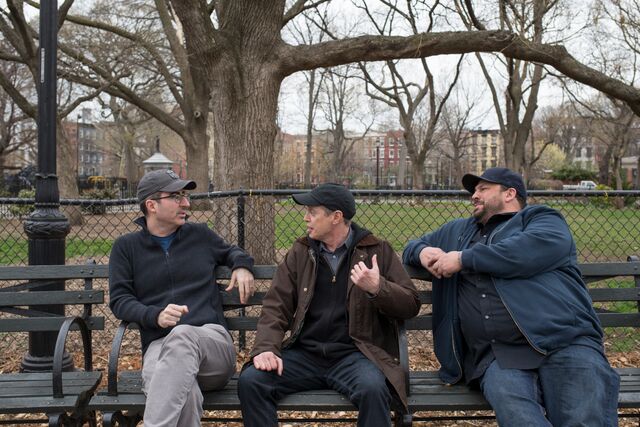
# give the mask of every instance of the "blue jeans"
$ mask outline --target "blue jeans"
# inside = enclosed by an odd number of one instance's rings
[[[360,352],[355,352],[348,355],[332,364],[319,365],[317,360],[312,360],[298,349],[283,350],[283,375],[279,376],[273,371],[259,371],[252,365],[247,366],[240,375],[238,383],[238,394],[240,398],[244,427],[253,427],[277,426],[277,402],[286,395],[304,390],[333,389],[344,395],[359,409],[358,426],[390,426],[391,421],[390,414],[391,395],[382,372]]]
[[[498,424],[503,427],[510,426],[554,426],[558,427],[577,426],[618,426],[617,407],[620,379],[617,373],[612,369],[603,355],[593,348],[581,345],[572,345],[549,355],[537,370],[502,369],[495,360],[490,364],[481,380],[480,386],[484,395],[495,411]]]

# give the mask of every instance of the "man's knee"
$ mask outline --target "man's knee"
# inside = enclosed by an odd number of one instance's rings
[[[386,379],[382,373],[376,370],[371,370],[371,371],[363,373],[359,379],[354,390],[353,398],[363,398],[368,400],[370,399],[385,402],[390,402],[391,396],[389,389],[386,383]]]
[[[241,397],[244,394],[255,394],[262,395],[261,391],[270,381],[269,377],[272,373],[259,370],[252,365],[250,365],[242,371],[238,379],[238,392]]]

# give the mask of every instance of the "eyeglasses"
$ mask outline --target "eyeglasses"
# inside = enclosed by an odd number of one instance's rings
[[[156,200],[172,198],[175,202],[179,204],[183,199],[187,201],[188,203],[190,200],[190,193],[180,192],[178,193],[172,193],[166,196],[163,196],[150,199],[152,200]]]

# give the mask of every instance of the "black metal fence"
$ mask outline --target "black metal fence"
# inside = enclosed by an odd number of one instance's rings
[[[303,209],[292,201],[290,195],[301,190],[238,191],[197,194],[192,197],[191,221],[205,222],[229,241],[244,247],[262,264],[279,263],[295,239],[304,234],[306,229],[303,219]],[[584,262],[624,261],[630,255],[640,255],[640,191],[608,192],[566,192],[532,191],[529,195],[529,204],[546,204],[560,210],[565,217],[576,239],[579,261]],[[469,193],[462,191],[370,191],[354,191],[357,202],[357,213],[354,220],[380,237],[388,240],[400,254],[406,242],[455,218],[470,216]],[[72,217],[82,217],[82,223],[73,224],[66,240],[66,263],[71,264],[82,264],[93,258],[98,264],[107,263],[113,241],[122,234],[137,230],[133,220],[139,216],[139,208],[135,199],[119,200],[61,200],[61,209]],[[0,264],[23,265],[27,263],[27,237],[23,229],[23,221],[33,205],[33,199],[0,199]],[[608,350],[615,352],[640,351],[635,331],[607,330]],[[107,319],[105,332],[95,335],[97,355],[106,359],[109,345],[117,324],[106,307],[102,307],[102,313]],[[0,354],[24,354],[27,339],[0,339]],[[419,347],[429,349],[430,333],[409,337]],[[96,286],[109,290],[105,281],[97,281]],[[68,288],[82,285],[67,283]],[[419,287],[429,287],[428,283],[420,283]]]

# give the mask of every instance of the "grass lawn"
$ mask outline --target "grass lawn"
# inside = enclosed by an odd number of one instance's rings
[[[86,240],[78,238],[68,238],[66,241],[66,249],[65,254],[67,259],[79,256],[85,258],[104,256],[110,253],[113,239],[96,239]],[[0,239],[0,265],[23,264],[27,264],[28,260],[28,243],[26,239],[20,239],[9,237]]]
[[[640,233],[640,210],[631,208],[621,210],[578,203],[571,203],[564,201],[548,201],[549,205],[560,210],[567,219],[575,238],[580,261],[620,261],[632,254],[640,255],[640,244],[637,237]],[[470,216],[471,206],[469,201],[408,198],[395,201],[370,199],[365,203],[359,203],[355,221],[391,243],[395,250],[401,251],[407,241],[433,230],[452,219]],[[290,247],[296,238],[303,235],[306,229],[303,219],[304,210],[289,199],[276,204],[276,249],[285,250]],[[106,236],[93,238],[76,236],[68,237],[66,244],[66,257],[70,258],[79,256],[84,258],[101,257],[109,254],[114,235],[106,218],[104,230],[94,229],[91,234],[97,236]],[[0,237],[0,264],[19,264],[27,262],[27,240],[10,233],[8,237]]]

